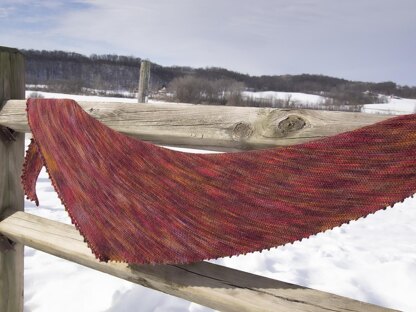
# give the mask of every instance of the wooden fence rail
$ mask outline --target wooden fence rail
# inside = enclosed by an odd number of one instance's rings
[[[131,265],[124,263],[106,263],[97,261],[79,233],[73,226],[35,216],[22,212],[17,212],[0,222],[0,232],[17,242],[68,260],[123,279],[222,311],[289,311],[293,312],[302,311],[392,311],[373,305],[364,303],[339,296],[247,273],[206,262],[202,262],[189,265]]]
[[[269,108],[235,107],[170,103],[156,103],[136,104],[92,102],[79,101],[85,111],[108,126],[120,132],[138,137],[159,144],[194,147],[218,150],[232,150],[253,149],[296,144],[324,137],[351,130],[386,119],[392,116],[359,113],[328,111],[296,110]],[[29,132],[26,114],[26,100],[8,100],[0,112],[0,124],[14,129],[21,132]]]
[[[250,274],[205,262],[188,265],[131,265],[123,263],[104,263],[96,260],[76,229],[72,226],[34,216],[23,212],[23,194],[20,182],[24,144],[24,132],[29,132],[24,97],[24,72],[23,57],[18,50],[0,47],[0,130],[14,129],[15,141],[0,140],[0,312],[23,312],[23,244],[129,281],[223,311],[389,311],[387,309],[326,293]],[[299,110],[207,106],[172,103],[156,104],[137,104],[80,102],[84,110],[115,130],[160,144],[185,146],[211,149],[234,150],[259,148],[300,143],[354,129],[380,121],[389,117],[354,113]],[[13,249],[4,248],[7,242],[6,237],[14,242]]]

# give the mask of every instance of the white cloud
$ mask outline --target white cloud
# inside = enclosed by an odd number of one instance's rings
[[[4,19],[9,17],[11,13],[13,10],[13,8],[11,7],[0,7],[0,18]]]
[[[214,0],[179,0],[175,1],[161,0],[117,0],[86,0],[77,2],[87,6],[82,9],[73,10],[66,8],[68,12],[62,12],[56,23],[44,31],[47,38],[56,44],[56,49],[67,49],[85,53],[110,53],[131,54],[147,58],[165,65],[220,66],[254,74],[319,73],[365,80],[383,80],[392,79],[402,82],[411,81],[416,85],[416,79],[411,72],[416,70],[412,57],[416,51],[416,43],[413,39],[416,28],[413,15],[416,9],[416,3],[412,0],[358,0],[344,1],[322,0],[259,0],[255,2],[247,0],[232,1]],[[46,1],[44,5],[54,3],[68,3],[64,1]]]

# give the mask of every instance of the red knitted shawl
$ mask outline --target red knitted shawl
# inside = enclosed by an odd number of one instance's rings
[[[37,177],[42,166],[46,166],[53,184],[72,220],[98,259],[102,261],[114,260],[140,264],[151,263],[186,263],[262,250],[298,240],[377,211],[416,193],[416,115],[408,115],[390,119],[364,128],[311,142],[294,146],[236,153],[210,154],[193,154],[174,151],[131,138],[112,130],[90,116],[72,100],[29,99],[27,108],[29,122],[33,137],[27,155],[22,179],[25,192],[28,198],[37,202],[35,187]]]

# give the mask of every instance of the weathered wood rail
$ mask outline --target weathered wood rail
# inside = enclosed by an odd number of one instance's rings
[[[279,109],[273,108],[235,107],[170,103],[153,103],[139,104],[88,102],[79,102],[85,111],[105,124],[117,131],[159,144],[197,147],[209,149],[238,150],[255,149],[276,146],[292,145],[324,137],[351,130],[386,119],[392,116],[345,112]],[[0,124],[21,132],[29,132],[26,114],[26,100],[8,100],[0,112]]]
[[[247,273],[206,262],[202,262],[189,265],[131,265],[124,263],[106,263],[97,261],[77,230],[72,226],[49,220],[22,212],[17,212],[0,223],[0,232],[17,242],[100,271],[128,280],[132,282],[207,306],[222,311],[333,311],[383,311],[379,307],[327,293]]]
[[[31,215],[23,212],[23,194],[20,184],[20,174],[23,158],[23,132],[29,132],[25,108],[24,93],[24,74],[23,57],[17,50],[0,47],[0,115],[0,125],[15,130],[15,141],[0,140],[0,312],[23,312],[23,244],[31,247],[138,284],[224,311],[391,311],[384,308],[343,297],[278,281],[205,262],[188,265],[175,265],[141,266],[122,263],[105,263],[97,261],[76,229],[72,226]],[[137,104],[80,102],[84,110],[107,125],[118,131],[160,144],[226,150],[239,150],[296,144],[350,130],[382,120],[389,117],[355,113],[279,109],[206,106],[173,103],[155,104]],[[6,237],[14,242],[13,250],[2,248],[1,242],[7,242]]]

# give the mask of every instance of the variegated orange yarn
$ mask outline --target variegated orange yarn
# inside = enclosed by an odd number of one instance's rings
[[[73,221],[99,260],[106,261],[111,260],[142,264],[147,263],[186,263],[261,250],[301,239],[379,210],[416,193],[416,115],[401,116],[353,131],[308,143],[288,147],[236,153],[212,154],[190,154],[170,150],[117,133],[88,115],[73,100],[29,99],[28,104],[28,117],[33,136],[27,155],[22,181],[28,198],[37,201],[35,189],[36,180],[42,165],[46,165],[54,186]]]

